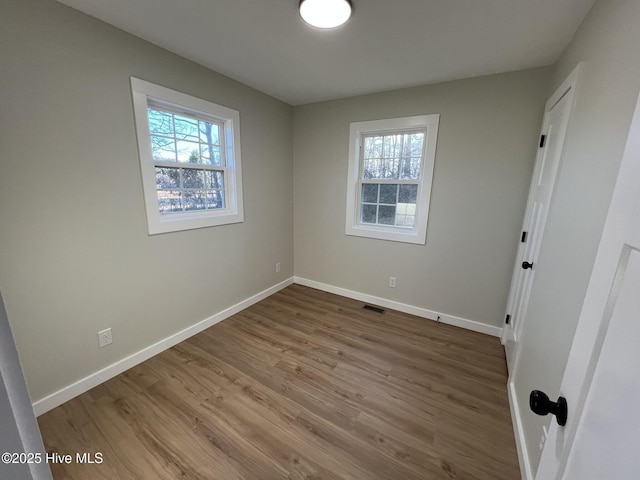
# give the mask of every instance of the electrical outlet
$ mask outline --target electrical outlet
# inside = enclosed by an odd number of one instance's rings
[[[396,277],[389,277],[389,287],[394,288],[396,288]]]
[[[275,265],[275,269],[276,273],[279,273],[281,270],[281,263],[279,262],[278,261]]]
[[[111,327],[106,329],[98,332],[98,335],[99,345],[101,348],[106,346],[112,343],[112,336]]]

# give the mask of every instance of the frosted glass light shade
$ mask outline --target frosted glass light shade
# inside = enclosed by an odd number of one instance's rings
[[[300,14],[304,21],[313,26],[320,28],[333,28],[343,24],[351,17],[352,8],[350,0],[301,0],[299,6]]]

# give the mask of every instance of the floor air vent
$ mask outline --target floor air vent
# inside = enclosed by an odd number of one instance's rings
[[[369,310],[378,313],[382,314],[386,311],[384,309],[370,305],[366,304],[363,307],[363,309]]]

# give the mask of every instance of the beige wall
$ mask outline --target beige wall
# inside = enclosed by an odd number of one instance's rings
[[[565,148],[539,259],[523,336],[522,355],[515,376],[516,394],[522,416],[526,445],[532,468],[536,469],[540,455],[538,447],[543,425],[551,423],[551,417],[539,417],[529,412],[528,397],[532,389],[544,390],[552,398],[557,398],[562,377],[595,257],[640,86],[640,64],[638,53],[640,42],[640,3],[636,0],[598,1],[554,69],[552,92],[581,60],[586,62],[576,92],[576,103],[568,127]]]
[[[292,107],[52,1],[13,0],[1,2],[0,28],[0,284],[33,401],[39,399],[293,275],[292,190]],[[152,236],[147,235],[129,81],[131,75],[236,109],[241,117],[245,219],[242,224]],[[98,349],[96,332],[107,327],[113,327],[113,345]],[[275,274],[275,262],[282,262],[282,272]]]
[[[296,276],[495,326],[502,326],[513,265],[551,70],[541,68],[300,106],[294,109],[294,255]],[[414,245],[345,235],[346,186],[350,122],[433,113],[441,114],[426,245]],[[388,288],[388,276],[397,276],[397,289]]]

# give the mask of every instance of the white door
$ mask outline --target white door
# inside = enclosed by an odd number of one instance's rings
[[[526,312],[547,217],[562,153],[566,130],[572,106],[580,65],[574,71],[556,91],[546,103],[539,148],[533,173],[518,251],[516,257],[502,337],[509,371],[515,371],[519,341],[523,328]]]
[[[568,400],[568,422],[564,428],[552,422],[536,477],[537,480],[610,480],[640,480],[640,172],[640,98],[633,119],[612,200],[560,390],[560,395]]]

